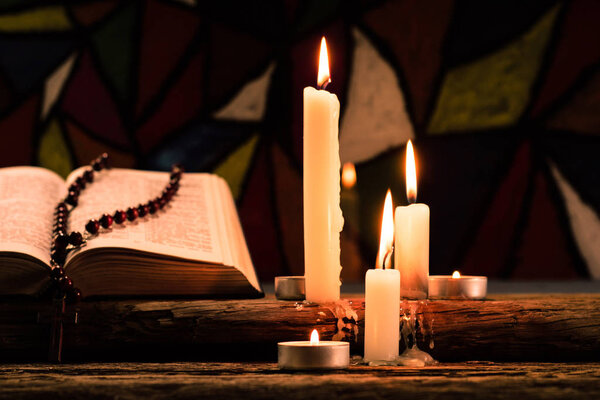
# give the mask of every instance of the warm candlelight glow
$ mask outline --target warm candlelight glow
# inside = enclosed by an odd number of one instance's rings
[[[459,279],[461,276],[459,272],[460,271],[454,271],[453,275],[452,273],[452,278],[455,279]]]
[[[311,334],[310,340],[310,344],[313,345],[317,345],[319,342],[319,335],[317,330],[315,329],[314,329]]]
[[[385,200],[382,221],[381,229],[380,244],[376,262],[376,269],[389,268],[389,263],[391,259],[391,255],[394,238],[394,230],[393,209],[392,198],[390,189],[388,189]]]
[[[406,155],[406,190],[408,202],[412,204],[416,202],[417,194],[416,170],[416,166],[414,152],[412,143],[409,139],[407,146]]]
[[[318,78],[317,82],[318,88],[322,89],[326,88],[327,84],[331,82],[329,67],[329,63],[326,42],[325,37],[322,37],[320,49],[319,63],[318,72]]]
[[[342,181],[342,185],[347,189],[351,189],[356,183],[357,178],[356,177],[356,172],[354,164],[350,162],[348,162],[343,165],[342,171],[342,175],[341,179]]]

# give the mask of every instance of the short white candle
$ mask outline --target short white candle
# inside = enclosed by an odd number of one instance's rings
[[[315,328],[312,332],[310,341],[302,341],[282,342],[278,343],[278,364],[280,369],[304,370],[333,369],[343,369],[349,367],[349,343],[338,341],[320,341],[318,333]]]
[[[441,275],[433,275],[429,276],[429,298],[440,299],[463,299],[481,300],[485,299],[487,292],[487,277],[483,276],[475,276],[461,275],[458,271],[454,271],[453,276]]]
[[[375,269],[368,270],[366,274],[365,313],[364,361],[391,361],[398,357],[399,353],[400,272],[396,269],[384,269],[389,263],[391,256],[393,237],[393,211],[391,193],[388,189],[385,202],[382,222],[380,246]]]
[[[304,89],[303,132],[303,184],[305,271],[305,288],[307,301],[320,303],[337,301],[340,297],[340,275],[341,271],[340,258],[340,235],[344,222],[340,205],[340,166],[338,132],[340,105],[336,95],[324,90],[308,87]],[[323,37],[321,45],[318,80],[318,85],[323,88],[330,79],[325,39]]]
[[[428,295],[429,269],[429,226],[430,214],[429,207],[425,204],[415,204],[417,192],[416,177],[416,170],[413,147],[410,139],[407,145],[406,166],[406,186],[409,205],[397,207],[395,213],[395,268],[399,270],[401,275],[401,297],[412,299],[425,299]]]

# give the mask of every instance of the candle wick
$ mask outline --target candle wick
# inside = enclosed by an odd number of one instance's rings
[[[384,256],[382,268],[385,269],[390,269],[389,266],[389,265],[391,261],[391,257],[393,252],[393,248],[387,250]]]
[[[328,85],[331,81],[331,79],[326,79],[328,80],[325,80],[322,84],[318,85],[319,90],[325,90]]]

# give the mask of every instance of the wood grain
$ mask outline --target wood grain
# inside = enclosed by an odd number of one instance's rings
[[[594,363],[507,363],[471,362],[456,364],[443,364],[427,368],[351,366],[348,370],[334,372],[292,373],[278,370],[275,364],[259,363],[188,363],[107,363],[55,365],[41,364],[16,364],[0,365],[0,399],[20,400],[44,398],[49,399],[117,399],[122,400],[142,398],[149,400],[162,399],[288,399],[293,400],[322,399],[326,400],[367,399],[408,399],[431,398],[480,400],[478,399],[524,399],[531,398],[585,400],[600,398],[600,363]]]
[[[353,354],[361,354],[364,328],[364,299],[358,296],[349,296],[346,300],[350,308],[336,312],[333,306],[304,305],[297,307],[295,302],[278,301],[270,298],[253,300],[129,300],[84,302],[69,311],[70,322],[65,322],[65,359],[176,360],[249,359],[276,360],[276,342],[290,340],[306,340],[312,328],[318,329],[322,339],[343,336],[351,342]],[[406,313],[411,303],[417,309],[416,316],[421,322],[418,338],[419,346],[441,361],[483,360],[498,361],[534,361],[600,360],[600,294],[575,295],[500,295],[485,301],[453,301],[405,302],[401,305]],[[49,306],[32,303],[3,302],[0,306],[0,355],[3,359],[42,360],[47,351],[49,324]],[[76,310],[79,323],[72,322]],[[432,337],[434,347],[430,348]]]

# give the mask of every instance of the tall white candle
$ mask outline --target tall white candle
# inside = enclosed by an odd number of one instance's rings
[[[375,269],[368,270],[366,275],[365,316],[364,357],[365,361],[391,361],[398,357],[399,351],[400,276],[399,271],[394,269],[385,269],[390,263],[394,232],[392,199],[389,189],[385,201],[382,223],[380,246]]]
[[[303,132],[303,181],[305,272],[305,283],[306,301],[320,303],[337,301],[340,297],[340,234],[344,222],[340,206],[340,166],[338,132],[340,105],[336,95],[324,90],[306,87],[304,91]],[[318,81],[319,87],[324,88],[330,79],[325,38],[321,42]]]
[[[409,205],[397,207],[395,211],[395,268],[399,270],[401,275],[401,294],[402,298],[423,299],[428,297],[429,267],[429,224],[430,214],[429,207],[425,204],[415,204],[417,192],[416,179],[416,170],[413,147],[410,139],[407,145],[406,166],[406,186]]]

